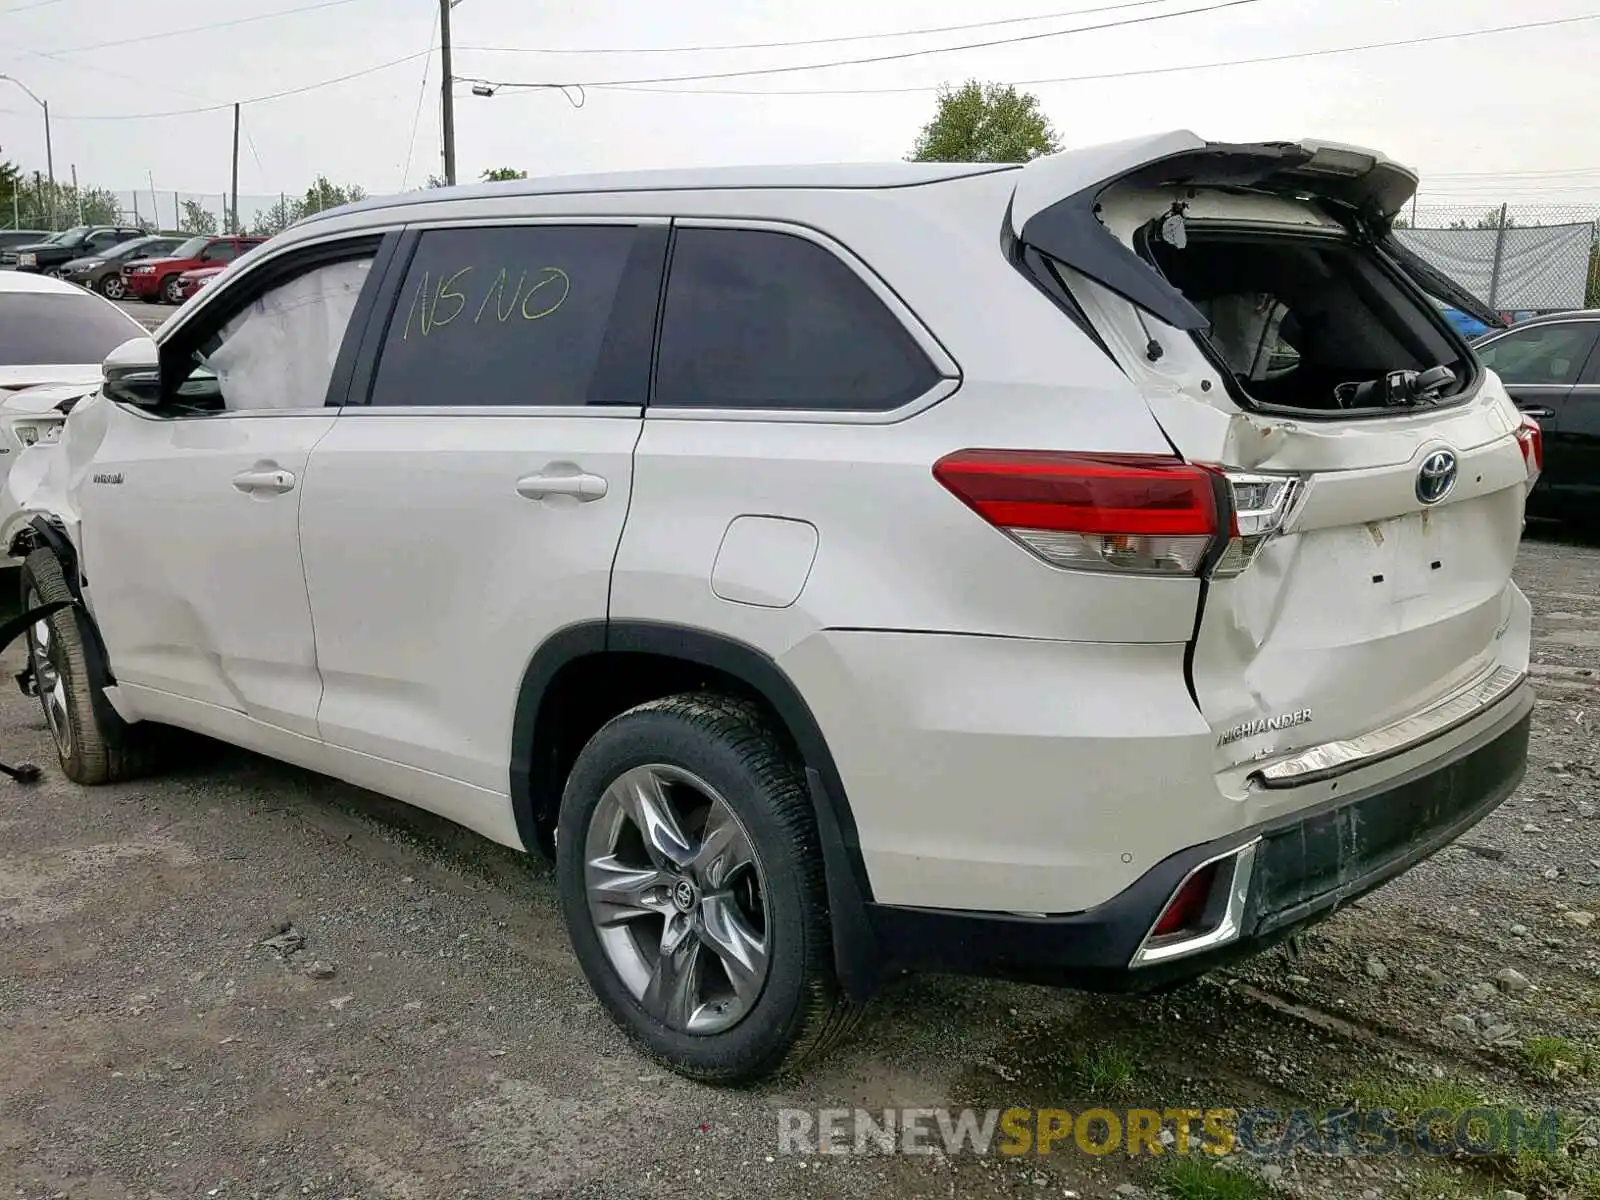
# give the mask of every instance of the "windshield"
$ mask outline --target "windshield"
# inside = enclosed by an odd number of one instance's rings
[[[48,239],[48,243],[64,246],[72,246],[82,242],[91,227],[85,226],[79,226],[64,231]]]
[[[90,293],[70,294],[0,293],[0,366],[99,364],[117,346],[146,332],[138,322]]]
[[[204,236],[197,236],[186,241],[171,252],[171,257],[185,259],[197,258],[209,243],[210,239]]]

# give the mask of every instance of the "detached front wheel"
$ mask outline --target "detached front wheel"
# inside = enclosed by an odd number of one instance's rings
[[[598,996],[624,1031],[653,1056],[690,1079],[728,1083],[754,1080],[822,1052],[850,1027],[856,1009],[841,995],[833,971],[831,936],[815,821],[800,772],[752,706],[714,695],[681,695],[641,705],[604,725],[580,754],[565,788],[557,835],[558,879],[565,921],[580,964]]]

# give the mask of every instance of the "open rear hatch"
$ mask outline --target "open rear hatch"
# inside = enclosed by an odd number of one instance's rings
[[[1538,445],[1495,377],[1482,370],[1428,295],[1498,325],[1476,300],[1397,245],[1390,226],[1416,189],[1416,175],[1374,152],[1316,142],[1217,145],[1177,133],[1043,158],[1022,169],[1013,195],[1010,232],[1017,261],[1105,348],[1138,387],[1180,457],[1220,469],[1235,525],[1227,550],[1208,565],[1189,670],[1196,701],[1217,734],[1217,770],[1236,780],[1288,787],[1394,753],[1478,712],[1512,687],[1527,668],[1526,605],[1510,581]]]

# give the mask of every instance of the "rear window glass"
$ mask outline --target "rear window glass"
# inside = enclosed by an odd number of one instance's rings
[[[91,295],[19,294],[0,294],[0,366],[99,364],[113,349],[144,331],[135,321]]]
[[[932,388],[939,376],[905,327],[850,268],[829,250],[807,239],[771,231],[689,228],[678,231],[668,278],[655,403],[665,407],[803,410],[891,410],[912,401]]]

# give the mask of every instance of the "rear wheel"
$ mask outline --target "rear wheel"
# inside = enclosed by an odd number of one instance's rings
[[[814,818],[800,772],[754,707],[717,695],[681,695],[644,704],[608,722],[582,750],[565,787],[557,835],[558,878],[565,921],[581,966],[595,991],[620,1026],[651,1055],[690,1079],[729,1083],[757,1079],[827,1050],[852,1024],[856,1009],[843,997],[834,977],[830,928]]]
[[[87,615],[77,606],[56,612],[33,623],[28,632],[28,652],[45,718],[64,773],[75,782],[91,785],[119,781],[139,773],[146,765],[147,730],[124,723],[103,696],[96,695],[87,665],[86,640],[92,636]],[[48,548],[30,552],[20,573],[24,611],[55,601],[73,598],[58,559]]]
[[[126,288],[119,273],[110,273],[101,281],[99,290],[105,297],[114,301],[121,301],[127,294]]]

